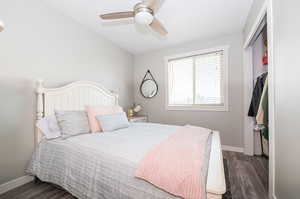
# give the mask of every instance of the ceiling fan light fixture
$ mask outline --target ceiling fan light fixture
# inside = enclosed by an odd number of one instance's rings
[[[140,11],[142,12],[138,12],[134,15],[136,16],[134,17],[136,22],[143,25],[150,25],[152,22],[154,18],[152,14],[150,12],[144,11]]]
[[[3,22],[0,21],[0,32],[4,30],[4,26]]]
[[[168,33],[166,29],[165,28],[155,16],[154,12],[157,8],[158,2],[160,0],[139,0],[142,1],[138,3],[134,6],[133,11],[117,12],[109,13],[100,15],[100,17],[104,20],[110,20],[127,18],[131,18],[133,17],[135,21],[135,23],[143,25],[149,25],[150,28],[159,34],[165,37]]]

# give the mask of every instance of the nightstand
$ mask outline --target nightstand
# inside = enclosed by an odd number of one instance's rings
[[[133,117],[128,117],[129,122],[148,122],[148,117],[146,116],[131,116]]]

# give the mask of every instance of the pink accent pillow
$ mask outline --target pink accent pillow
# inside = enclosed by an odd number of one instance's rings
[[[103,115],[119,113],[123,112],[123,111],[122,107],[118,106],[86,106],[86,111],[88,116],[90,128],[92,133],[98,132],[103,130],[102,129],[99,123],[96,118],[97,115]]]

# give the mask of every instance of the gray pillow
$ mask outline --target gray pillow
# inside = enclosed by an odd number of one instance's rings
[[[123,128],[127,128],[129,127],[129,123],[126,115],[125,112],[121,112],[123,113],[119,113],[107,115],[97,115],[96,118],[98,121],[103,131],[112,131]]]
[[[89,133],[90,131],[90,129],[87,115],[85,111],[55,111],[55,113],[56,119],[60,128],[61,132],[63,138],[68,138],[68,137],[80,134]]]

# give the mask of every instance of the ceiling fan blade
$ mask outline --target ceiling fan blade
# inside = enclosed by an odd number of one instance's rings
[[[126,12],[118,12],[106,14],[100,15],[101,18],[105,20],[117,19],[126,18],[134,17],[134,12],[130,11]]]
[[[158,0],[144,0],[143,3],[145,5],[153,10],[153,8],[154,10],[158,2],[156,1]]]
[[[168,34],[167,30],[166,30],[162,24],[161,24],[155,17],[153,21],[150,25],[150,27],[155,31],[164,36]]]

